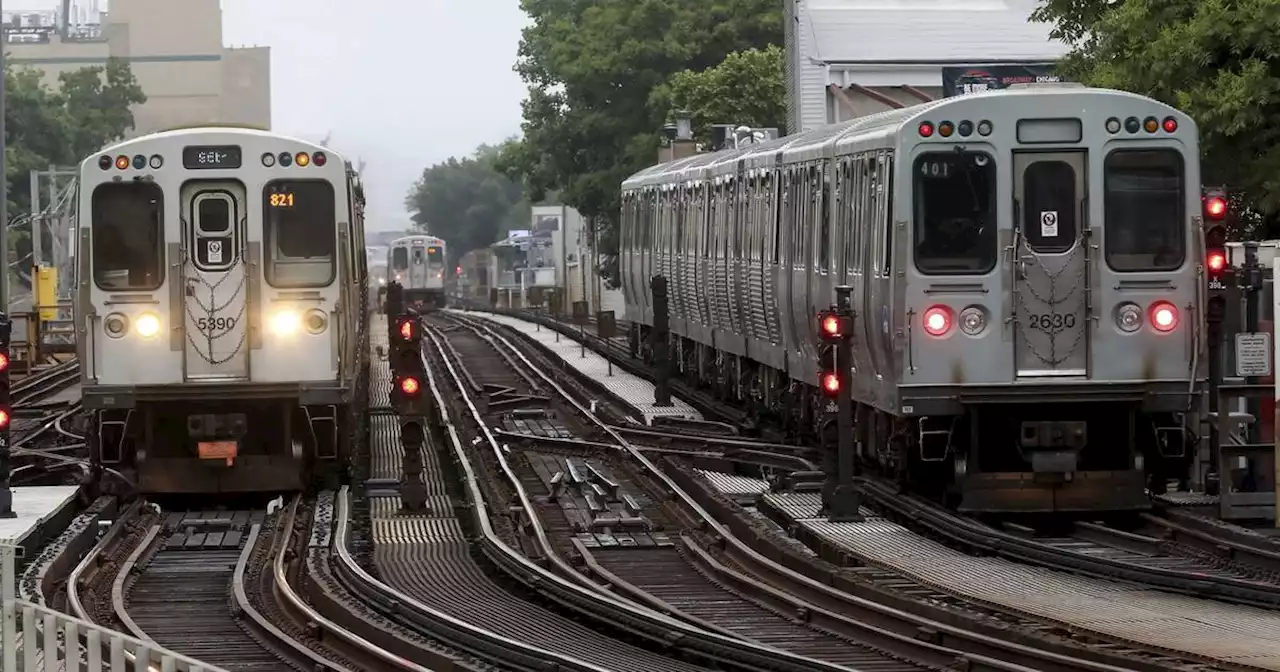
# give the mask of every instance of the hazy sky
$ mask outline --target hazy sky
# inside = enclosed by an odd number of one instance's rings
[[[452,156],[469,154],[478,144],[499,141],[519,132],[520,106],[525,88],[513,69],[521,29],[529,22],[516,0],[221,0],[226,46],[267,46],[271,47],[273,131],[317,141],[331,133],[331,146],[352,158],[367,161],[365,178],[370,229],[400,229],[409,224],[403,204],[406,193],[425,167]],[[6,0],[5,11],[53,9],[59,0]]]
[[[371,228],[402,228],[409,223],[402,204],[408,189],[426,167],[452,156],[469,154],[479,143],[499,141],[518,132],[524,87],[513,69],[521,29],[528,21],[516,0],[222,0],[225,44],[271,46],[273,130],[318,139],[331,132],[334,149],[367,160],[365,178]]]

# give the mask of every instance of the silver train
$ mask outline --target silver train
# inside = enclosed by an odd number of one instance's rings
[[[186,494],[298,490],[343,479],[364,403],[367,273],[363,225],[364,193],[358,176],[341,156],[321,146],[262,131],[214,127],[162,132],[124,141],[86,159],[80,166],[76,311],[83,405],[96,418],[89,441],[92,460],[126,474],[143,494]]]
[[[387,254],[387,282],[398,282],[404,289],[403,293],[405,305],[410,307],[443,308],[446,304],[446,269],[447,258],[445,241],[436,237],[421,235],[398,238],[391,242]]]
[[[669,283],[672,354],[681,375],[784,422],[799,435],[830,441],[832,405],[816,387],[819,371],[816,313],[834,304],[836,285],[851,286],[856,328],[851,380],[859,425],[861,457],[967,511],[1010,512],[1124,511],[1150,506],[1145,490],[1186,469],[1205,371],[1203,240],[1197,127],[1187,116],[1154,100],[1124,92],[1062,85],[1034,86],[928,102],[744,148],[701,155],[651,167],[623,183],[620,260],[628,317],[639,325],[635,337],[646,341],[654,319],[650,279],[662,275]]]

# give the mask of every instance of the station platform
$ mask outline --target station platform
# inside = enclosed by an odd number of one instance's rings
[[[643,418],[645,425],[651,425],[655,417],[673,417],[691,420],[703,420],[701,413],[685,402],[673,397],[671,407],[659,407],[654,404],[655,388],[650,382],[614,366],[611,373],[608,361],[588,348],[584,352],[580,342],[562,334],[557,338],[557,332],[540,328],[537,324],[513,317],[477,311],[459,311],[450,309],[446,312],[478,318],[507,326],[529,337],[563,360],[579,372],[597,382],[609,392],[633,408]]]
[[[20,546],[29,558],[44,543],[61,532],[75,515],[78,486],[31,486],[12,488],[14,518],[0,518],[0,543]]]

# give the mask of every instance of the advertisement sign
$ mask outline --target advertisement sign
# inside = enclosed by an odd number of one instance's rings
[[[1063,82],[1061,77],[1053,73],[1053,63],[1039,64],[1001,65],[962,67],[942,67],[942,80],[944,96],[948,97],[1007,88],[1013,84]]]

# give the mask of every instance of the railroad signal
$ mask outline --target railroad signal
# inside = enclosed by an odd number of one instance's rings
[[[845,338],[851,337],[853,330],[853,322],[851,317],[836,310],[826,310],[818,312],[818,324],[821,340],[830,343],[835,343]]]
[[[396,337],[402,342],[411,343],[421,340],[421,329],[416,317],[409,315],[401,315],[396,319],[395,333]]]
[[[1205,267],[1210,289],[1225,289],[1224,277],[1227,270],[1228,260],[1226,248],[1227,236],[1227,223],[1230,212],[1228,197],[1224,189],[1205,189],[1202,199],[1204,213]]]
[[[832,345],[819,345],[819,369],[818,382],[820,390],[823,396],[830,399],[837,399],[846,382],[838,358],[837,346]]]
[[[398,394],[408,398],[415,398],[421,395],[421,380],[415,376],[402,376],[397,379],[397,388]]]

